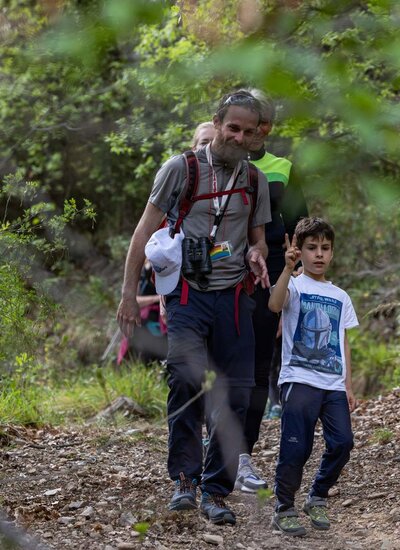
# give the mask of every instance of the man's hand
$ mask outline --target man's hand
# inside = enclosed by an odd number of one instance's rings
[[[301,256],[301,252],[297,246],[297,238],[295,234],[292,239],[292,244],[290,242],[288,234],[285,234],[285,244],[286,248],[285,257],[285,263],[287,268],[293,272]]]
[[[129,298],[123,298],[120,303],[118,309],[116,318],[120,328],[121,332],[128,338],[132,336],[135,326],[141,326],[140,308],[137,301],[136,297],[133,296]]]
[[[254,247],[250,247],[249,251],[247,252],[246,259],[252,272],[256,276],[255,284],[261,283],[262,288],[270,288],[270,283],[265,260],[261,252],[258,248]]]

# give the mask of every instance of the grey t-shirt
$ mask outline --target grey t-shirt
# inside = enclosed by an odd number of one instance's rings
[[[229,243],[231,256],[220,257],[216,252],[212,265],[212,272],[208,277],[209,283],[208,290],[220,290],[232,287],[239,283],[246,274],[245,256],[244,252],[247,245],[248,223],[252,202],[249,194],[245,193],[245,201],[241,192],[231,195],[225,212],[216,235],[216,243]],[[151,203],[166,213],[169,225],[174,225],[178,217],[178,209],[187,181],[187,170],[184,155],[179,155],[171,158],[165,163],[157,173],[149,199]],[[183,221],[182,226],[185,237],[196,239],[209,236],[214,222],[215,210],[213,199],[205,199],[194,202],[192,208]],[[264,175],[258,170],[258,194],[251,227],[262,226],[271,220],[269,190],[267,182]],[[212,193],[213,180],[211,168],[206,158],[205,149],[201,149],[196,154],[199,161],[199,184],[196,195]],[[216,174],[218,191],[224,190],[234,169],[213,154],[213,167]],[[236,182],[235,189],[248,187],[248,164],[244,160]],[[189,285],[199,290],[197,283],[188,279]]]

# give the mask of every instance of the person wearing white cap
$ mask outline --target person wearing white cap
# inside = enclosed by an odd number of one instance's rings
[[[255,134],[260,121],[261,105],[248,91],[240,90],[222,97],[213,120],[216,133],[211,144],[196,151],[197,189],[190,206],[182,216],[183,198],[187,196],[188,160],[186,155],[178,155],[168,160],[157,173],[148,203],[132,237],[126,262],[121,301],[116,315],[123,334],[129,335],[141,321],[135,292],[145,254],[153,264],[157,292],[165,295],[168,325],[168,350],[167,365],[169,389],[168,408],[169,439],[168,446],[168,472],[176,486],[168,508],[177,511],[196,508],[197,485],[201,490],[200,510],[214,524],[233,524],[237,521],[234,513],[223,500],[233,490],[243,435],[243,427],[251,389],[254,384],[254,336],[252,324],[252,302],[248,295],[247,275],[252,271],[254,284],[269,285],[265,259],[267,255],[264,225],[271,220],[268,185],[262,172],[250,167],[246,159],[249,145]],[[202,429],[203,405],[202,386],[206,378],[206,370],[216,373],[213,388],[206,396],[206,420],[210,439],[203,469]],[[169,227],[156,231],[165,214]]]

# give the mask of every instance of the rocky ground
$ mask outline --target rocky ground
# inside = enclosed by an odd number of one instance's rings
[[[131,426],[120,428],[49,429],[31,430],[7,426],[0,435],[0,506],[7,517],[1,527],[12,532],[12,537],[26,540],[20,548],[102,550],[147,548],[159,550],[168,549],[197,550],[215,547],[232,550],[274,549],[335,550],[351,549],[388,550],[400,549],[400,389],[380,399],[363,402],[352,416],[356,443],[350,462],[333,491],[328,503],[333,526],[329,532],[320,532],[310,527],[307,517],[301,516],[308,531],[305,537],[293,539],[272,531],[270,521],[273,509],[273,499],[262,502],[255,496],[234,492],[227,500],[238,516],[236,526],[214,527],[197,512],[171,513],[166,508],[172,489],[166,470],[166,446],[167,434],[165,428],[132,422]],[[264,421],[255,461],[261,472],[272,482],[279,441],[279,421]],[[318,429],[313,455],[306,467],[303,487],[298,499],[300,508],[324,445]],[[2,540],[0,548],[11,548],[6,543]]]

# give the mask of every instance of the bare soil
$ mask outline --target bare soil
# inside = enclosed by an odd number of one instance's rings
[[[198,511],[175,513],[168,512],[166,507],[173,488],[166,471],[167,428],[132,421],[132,425],[121,428],[90,427],[70,429],[25,429],[8,426],[1,435],[0,460],[0,504],[10,523],[2,524],[21,529],[15,536],[25,533],[26,548],[33,547],[33,536],[38,543],[37,548],[56,549],[108,550],[133,548],[199,550],[213,547],[232,550],[280,549],[329,550],[353,549],[388,550],[400,549],[400,388],[383,398],[363,402],[352,416],[356,443],[350,461],[328,501],[332,526],[330,531],[321,532],[312,528],[307,517],[300,513],[308,535],[300,538],[288,537],[273,531],[270,524],[273,508],[273,498],[262,503],[256,495],[246,495],[236,491],[226,500],[237,514],[236,526],[212,526]],[[279,439],[279,421],[264,421],[260,440],[254,458],[256,465],[272,486]],[[318,428],[313,454],[306,466],[302,489],[298,497],[298,506],[300,510],[323,449],[323,439]]]

